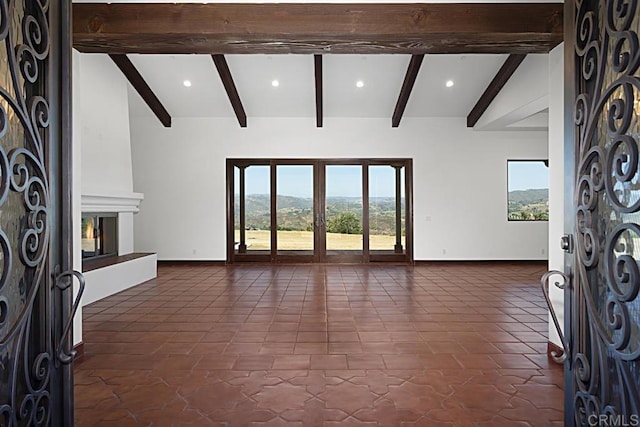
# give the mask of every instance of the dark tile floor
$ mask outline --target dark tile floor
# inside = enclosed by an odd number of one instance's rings
[[[525,263],[444,263],[415,266],[160,266],[158,278],[83,308],[85,359],[76,365],[76,420],[78,426],[178,425],[215,426],[352,426],[524,426],[562,425],[563,410],[562,369],[546,358],[547,313],[538,282],[545,266]]]

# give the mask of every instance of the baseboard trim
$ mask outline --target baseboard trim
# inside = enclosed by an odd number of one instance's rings
[[[491,264],[495,265],[504,264],[509,264],[516,265],[520,264],[547,266],[549,261],[545,260],[475,260],[458,260],[453,259],[449,260],[414,260],[414,265],[434,265],[457,264],[468,264],[472,265]]]
[[[84,350],[84,342],[82,341],[75,345],[73,349],[75,353],[74,362],[78,363],[84,360],[85,353]]]
[[[226,265],[226,260],[158,260],[157,262],[158,266],[164,266],[179,265],[183,266],[187,265],[200,266],[214,265],[218,266],[222,265]]]

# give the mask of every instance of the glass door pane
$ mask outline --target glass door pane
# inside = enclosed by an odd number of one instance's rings
[[[378,251],[385,253],[403,253],[406,249],[406,229],[405,213],[406,209],[405,186],[405,167],[388,165],[370,165],[369,170],[369,247],[372,252]]]
[[[314,169],[313,165],[276,165],[276,192],[277,244],[278,254],[307,255],[313,255],[314,247]]]
[[[253,165],[249,166],[234,166],[234,253],[269,253],[271,246],[270,232],[271,224],[270,179],[270,165]]]
[[[327,255],[361,255],[363,248],[363,228],[362,165],[326,165],[325,170],[325,212],[324,219],[326,223],[326,247]]]

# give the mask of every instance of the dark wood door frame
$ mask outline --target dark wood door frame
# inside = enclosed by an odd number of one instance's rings
[[[227,263],[242,262],[303,263],[315,262],[344,263],[392,262],[413,262],[413,238],[412,159],[330,159],[227,159]],[[263,251],[235,251],[235,209],[234,166],[241,170],[240,181],[245,182],[242,172],[250,165],[270,167],[270,230],[277,230],[277,166],[286,165],[308,165],[313,167],[313,204],[314,242],[313,253],[283,253],[278,251],[277,231],[270,233],[270,249]],[[326,242],[326,222],[324,218],[326,210],[326,165],[347,165],[362,166],[362,205],[363,248],[359,253],[327,253]],[[387,251],[371,251],[369,241],[370,236],[369,205],[369,166],[390,166],[396,168],[396,216],[400,209],[400,168],[405,167],[405,248],[400,248],[400,235],[397,239],[394,249]],[[241,228],[245,227],[245,215],[240,212]],[[244,195],[244,188],[240,188],[240,194]]]

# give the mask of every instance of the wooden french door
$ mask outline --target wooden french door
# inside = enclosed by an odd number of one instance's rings
[[[412,252],[411,225],[411,159],[301,159],[291,160],[231,159],[227,161],[228,202],[228,262],[305,262],[360,263],[378,261],[407,262],[411,260]]]

